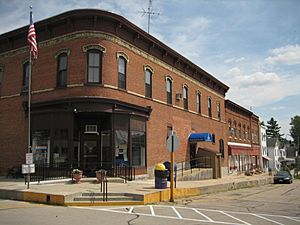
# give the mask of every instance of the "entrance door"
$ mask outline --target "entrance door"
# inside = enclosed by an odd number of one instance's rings
[[[191,143],[190,146],[190,164],[191,168],[194,168],[196,165],[197,164],[196,159],[196,143]]]
[[[92,135],[88,136],[85,136],[83,142],[82,161],[82,165],[84,172],[85,175],[90,176],[95,176],[94,171],[96,171],[98,166],[98,162],[99,142],[99,136],[97,135]]]

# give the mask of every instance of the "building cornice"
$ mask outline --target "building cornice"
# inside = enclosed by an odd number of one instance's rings
[[[85,30],[92,31],[101,31],[107,33],[112,34],[144,51],[174,68],[214,90],[223,96],[228,91],[229,87],[190,61],[186,58],[155,38],[124,18],[116,14],[106,11],[91,9],[82,9],[66,12],[61,14],[35,23],[38,45],[42,42],[48,40],[71,33]],[[28,25],[16,30],[0,35],[0,54],[18,49],[23,48],[24,52],[28,51],[27,42]]]

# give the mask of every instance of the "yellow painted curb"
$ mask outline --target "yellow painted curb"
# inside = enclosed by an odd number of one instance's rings
[[[66,196],[61,195],[57,195],[44,193],[28,192],[23,192],[23,199],[24,201],[33,202],[43,203],[47,204],[58,205],[64,205],[65,197]]]
[[[138,201],[134,202],[130,201],[126,202],[111,202],[107,201],[109,202],[67,202],[63,205],[68,206],[83,206],[81,207],[88,206],[120,206],[137,205],[144,205],[144,202],[142,201]]]

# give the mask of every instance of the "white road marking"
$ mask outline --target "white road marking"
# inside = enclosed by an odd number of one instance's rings
[[[260,218],[271,222],[276,223],[274,224],[285,225],[283,224],[278,222],[270,219],[256,214],[252,214],[252,215]]]
[[[221,213],[229,217],[233,218],[233,219],[241,222],[247,225],[252,225],[244,221],[229,214],[225,212],[221,211],[218,211]]]
[[[213,220],[212,219],[201,212],[200,213],[197,209],[193,208],[192,209],[192,210],[199,214],[208,220],[208,221],[213,222]]]
[[[176,210],[174,206],[171,207],[178,217],[178,218],[182,219],[182,217],[178,211]]]
[[[152,205],[148,206],[150,207],[151,215],[154,216],[155,216],[155,213]]]
[[[254,216],[260,218],[260,219],[269,221],[276,224],[283,225],[283,224],[271,219],[265,217],[279,218],[283,218],[292,220],[300,223],[300,217],[291,217],[279,215],[263,214],[258,214],[242,212],[235,212],[215,210],[208,209],[204,209],[185,207],[176,206],[176,207],[172,206],[154,205],[149,205],[150,210],[151,214],[141,213],[134,213],[142,216],[148,216],[162,218],[182,220],[202,222],[208,222],[213,224],[238,225],[252,225],[244,221],[231,215],[232,214],[236,214]],[[100,208],[78,207],[74,206],[70,208],[75,208],[92,210],[96,210],[116,213],[129,214],[133,213],[134,208],[148,207],[143,205],[139,206],[127,206],[111,208]],[[221,213],[234,219],[242,223],[232,223],[219,221],[215,221],[211,218],[207,216],[201,211],[214,212]],[[192,210],[205,218],[204,220],[202,219],[186,218],[181,216],[177,209],[183,209],[187,210],[188,209]],[[173,216],[155,215],[155,207],[164,208],[172,208],[177,216]],[[120,209],[126,209],[129,211],[120,211]]]
[[[135,207],[130,207],[129,211],[128,212],[128,213],[132,213],[132,212],[134,208]]]

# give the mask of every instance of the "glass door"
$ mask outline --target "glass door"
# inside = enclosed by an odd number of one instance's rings
[[[111,131],[109,130],[105,130],[107,131],[101,131],[101,141],[100,158],[100,162],[101,168],[108,169],[112,168],[111,167],[112,161],[111,141]]]
[[[96,136],[90,136],[92,137],[85,138],[83,142],[82,160],[82,164],[84,172],[84,174],[88,176],[92,176],[96,174],[93,173],[97,170],[98,160],[98,145],[99,143],[97,139],[100,137]]]

